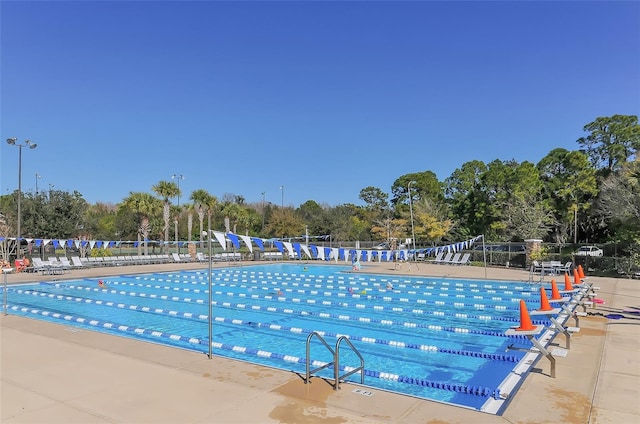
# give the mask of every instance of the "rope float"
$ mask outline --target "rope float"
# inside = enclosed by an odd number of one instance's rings
[[[208,342],[198,338],[188,337],[151,330],[92,319],[80,316],[66,315],[60,313],[25,307],[11,306],[9,309],[20,312],[41,315],[70,322],[75,322],[86,325],[106,328],[123,332],[127,332],[185,342],[189,344],[208,345]],[[477,386],[472,386],[461,384],[454,384],[443,382],[370,370],[364,369],[365,376],[436,389],[478,396],[486,398],[492,397],[496,399],[500,399],[500,390]],[[291,355],[287,355],[227,344],[213,342],[212,347],[224,350],[266,358],[282,360],[290,363],[305,364],[307,359]],[[353,367],[340,366],[341,371],[353,370]],[[327,364],[319,361],[313,361],[314,367]]]
[[[351,340],[356,340],[365,343],[387,345],[392,347],[413,349],[438,353],[442,353],[493,360],[505,361],[516,363],[520,359],[511,355],[504,355],[456,349],[446,348],[433,345],[424,345],[413,343],[407,343],[399,341],[379,339],[361,336],[357,336],[340,333],[317,331],[320,335],[330,337],[336,337],[345,336]],[[24,291],[24,294],[47,297],[60,300],[66,300],[91,304],[95,304],[122,309],[147,312],[163,315],[183,317],[189,319],[204,320],[208,320],[208,315],[194,315],[193,313],[168,310],[111,302],[71,296],[59,295],[44,293],[31,290],[32,291]],[[249,325],[260,328],[279,331],[286,331],[298,334],[309,334],[316,330],[273,324],[261,323],[253,321],[246,321],[233,318],[213,317],[216,322],[235,325]]]
[[[406,327],[426,328],[436,331],[446,331],[458,333],[465,333],[504,337],[503,331],[478,330],[456,327],[445,327],[426,324],[402,322],[395,322],[390,320],[361,317],[352,317],[348,315],[325,313],[315,313],[304,311],[297,311],[289,308],[265,307],[254,305],[249,308],[257,311],[278,312],[305,315],[310,315],[321,318],[328,318],[367,323],[371,322],[383,325],[396,325]],[[411,313],[431,315],[441,317],[449,317],[459,319],[475,319],[483,321],[519,322],[519,318],[507,317],[494,317],[483,315],[477,315],[457,313],[447,313],[440,311],[426,311],[413,309]],[[117,293],[129,296],[192,303],[194,299],[160,295],[110,290],[111,293]],[[405,312],[403,308],[387,308],[380,306],[371,306],[355,304],[357,309],[374,309],[378,311]],[[245,304],[213,301],[213,306],[221,306],[229,308],[236,308],[247,309]],[[63,287],[83,290],[100,291],[94,287],[89,287],[69,285]],[[262,296],[252,294],[251,299],[262,300],[272,300],[273,296],[268,295]],[[544,320],[536,320],[536,324],[543,325],[549,324]],[[196,299],[194,303],[206,304],[205,300]],[[349,304],[331,304],[335,306],[349,307]],[[132,285],[132,283],[115,283],[113,285],[121,284]],[[150,286],[146,287],[161,288],[163,286]],[[220,291],[215,294],[225,294]],[[306,302],[314,304],[316,302]],[[323,306],[327,305],[323,301]]]
[[[514,310],[519,310],[519,306],[515,307],[500,305],[473,304],[460,302],[456,302],[452,304],[444,301],[436,300],[431,302],[436,306],[444,306],[451,305],[457,308],[492,309],[501,311]],[[353,306],[348,303],[344,303],[327,300],[323,300],[295,298],[290,299],[295,303],[320,304],[324,306],[335,306],[346,307]],[[387,311],[416,313],[421,314],[426,311],[418,309],[406,310],[400,307],[373,306],[373,309]],[[365,295],[364,298],[380,300],[389,303],[393,302],[408,303],[410,299],[386,296],[384,297],[376,297],[369,295]],[[173,291],[182,291],[198,293],[206,293],[207,291],[183,289],[177,287],[157,285],[142,285],[151,288],[163,289]],[[242,293],[215,291],[214,294],[219,295],[225,295],[231,297],[245,297],[255,299],[260,299],[260,295]],[[138,285],[134,283],[120,282],[115,281],[109,283],[113,285]],[[309,294],[313,296],[323,296],[328,297],[327,293],[311,292]],[[429,301],[422,299],[418,299],[414,302],[423,305],[428,305]],[[350,297],[357,299],[363,298],[363,295],[353,293]],[[148,295],[147,297],[153,298],[168,299],[168,297],[163,297],[156,295]],[[357,308],[366,309],[372,306],[355,304]],[[265,296],[261,298],[268,300],[272,300],[273,296]],[[514,298],[509,301],[516,302],[520,302],[520,298]],[[249,288],[248,286],[238,285],[231,287],[238,287]],[[346,296],[339,292],[338,297]],[[534,304],[535,300],[533,299],[528,302]],[[83,286],[64,286],[66,287],[81,287]],[[301,294],[308,294],[304,290]],[[126,293],[125,292],[113,292],[117,293]]]
[[[528,297],[537,294],[531,290],[521,287],[522,291],[517,293],[510,291],[503,292],[514,297],[505,298],[496,296],[487,297],[486,300],[499,301],[519,302],[523,296]],[[441,293],[435,295],[430,292],[424,292],[419,294],[431,296],[465,298],[485,300],[484,296],[478,295],[468,295]],[[273,285],[298,287],[301,284],[278,280],[274,282],[272,277],[267,276],[268,282],[262,281],[252,281],[261,284],[269,284]],[[158,278],[151,278],[137,277],[143,280],[164,281],[176,283],[184,283],[184,280],[177,280]],[[324,289],[335,288],[333,285],[328,286],[317,284],[302,284],[303,287]],[[231,281],[240,282],[238,278],[233,279],[229,278],[217,277],[214,281]],[[409,302],[409,299],[401,298],[390,298],[385,301],[392,301]],[[448,287],[441,287],[437,288],[434,286],[426,288],[432,290],[448,291]],[[496,290],[488,290],[493,285],[485,285],[483,286],[488,294],[496,293]],[[464,291],[462,284],[456,282],[456,291]],[[374,283],[373,287],[384,287],[379,283]],[[358,282],[365,287],[370,285],[366,282]],[[449,282],[438,283],[444,285],[449,285]],[[412,291],[408,294],[418,294],[416,291]],[[475,284],[471,284],[470,287],[479,287]],[[404,284],[397,286],[407,288]],[[506,286],[497,286],[501,288],[509,288]],[[337,293],[338,297],[343,293]],[[470,290],[472,291],[479,292],[479,290]],[[512,309],[516,310],[519,308],[515,307]],[[205,275],[199,278],[204,279]],[[333,281],[326,282],[333,284]],[[243,282],[248,282],[246,278]],[[195,282],[190,282],[190,284],[195,284]],[[333,295],[332,292],[327,295]],[[387,290],[379,290],[386,292]],[[266,278],[262,275],[261,278]]]

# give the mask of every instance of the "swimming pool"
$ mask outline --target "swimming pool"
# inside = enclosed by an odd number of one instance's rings
[[[312,331],[320,332],[331,346],[339,336],[347,336],[365,359],[365,385],[372,387],[481,410],[488,400],[500,398],[499,386],[519,362],[525,353],[505,349],[521,336],[507,337],[504,330],[519,324],[519,300],[524,298],[531,310],[539,307],[538,286],[516,283],[368,274],[364,271],[353,274],[347,266],[279,264],[213,269],[213,348],[214,354],[304,374],[306,341]],[[107,287],[98,287],[98,278],[12,286],[8,292],[8,305],[10,313],[208,353],[208,271],[202,270],[103,278]],[[332,361],[330,353],[316,342],[312,342],[311,356],[315,366]],[[341,351],[342,373],[358,366],[360,362],[348,348]],[[347,381],[360,382],[360,374],[353,374]],[[534,324],[549,324],[545,320],[534,320]],[[320,376],[333,377],[328,369]]]

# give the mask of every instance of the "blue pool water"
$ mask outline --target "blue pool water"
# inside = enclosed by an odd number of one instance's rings
[[[506,350],[519,336],[506,337],[505,330],[519,324],[519,301],[524,298],[530,310],[539,307],[538,287],[520,283],[367,274],[366,270],[353,274],[347,266],[277,264],[213,269],[213,354],[305,374],[305,342],[312,331],[320,332],[332,347],[340,336],[347,336],[365,359],[365,385],[418,397],[479,409],[488,399],[500,397],[498,387],[525,354]],[[111,277],[104,277],[107,288],[99,287],[97,278],[58,282],[45,282],[10,287],[8,291],[9,313],[208,353],[208,270]],[[332,361],[330,353],[316,338],[311,341],[312,368]],[[343,374],[360,364],[354,353],[342,344],[340,359]],[[360,373],[355,373],[347,381],[360,382]],[[330,368],[319,374],[324,377],[332,377]],[[534,320],[534,324],[548,324],[545,320]]]

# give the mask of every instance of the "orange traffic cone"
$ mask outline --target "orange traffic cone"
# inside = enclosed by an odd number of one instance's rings
[[[553,309],[550,304],[546,294],[546,291],[544,287],[540,287],[540,301],[541,307],[537,310],[540,311],[549,311]]]
[[[585,278],[584,270],[583,269],[582,265],[578,265],[578,270],[579,276],[581,279]]]
[[[565,286],[564,289],[566,291],[572,291],[573,289],[568,273],[565,272],[564,277]]]
[[[533,325],[528,311],[524,300],[520,300],[520,327],[516,328],[516,331],[528,331],[536,329]]]
[[[551,300],[562,300],[562,297],[559,292],[555,279],[552,279],[551,283],[552,289],[552,295]]]
[[[577,268],[574,268],[573,274],[574,280],[574,285],[580,285],[581,283],[581,281]]]

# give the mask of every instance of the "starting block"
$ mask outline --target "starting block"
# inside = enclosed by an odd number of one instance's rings
[[[559,314],[561,310],[560,308],[553,308],[552,310],[544,311],[539,310],[530,312],[530,316],[538,315],[536,316],[544,315],[550,320],[551,324],[550,329],[564,335],[566,340],[566,349],[570,351],[570,344],[571,334],[579,331],[580,329],[577,327],[566,327],[566,328],[555,319],[554,316]],[[571,328],[571,330],[568,329]]]
[[[556,371],[556,361],[554,356],[566,356],[567,351],[564,349],[554,349],[554,351],[549,351],[534,337],[538,335],[546,328],[542,325],[537,325],[531,330],[527,330],[523,331],[512,328],[506,330],[505,335],[509,336],[518,335],[524,335],[531,342],[535,349],[529,349],[510,345],[506,350],[515,350],[533,353],[540,353],[546,357],[550,362],[550,376],[555,379]]]

